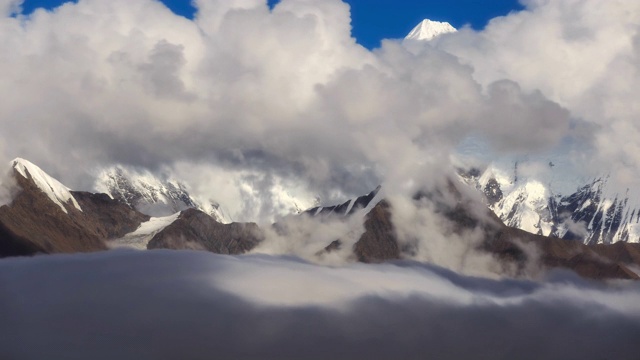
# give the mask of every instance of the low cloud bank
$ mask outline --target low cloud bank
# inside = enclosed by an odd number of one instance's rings
[[[244,358],[267,359],[297,358],[314,359],[392,358],[487,359],[636,359],[640,348],[636,338],[640,330],[640,286],[636,283],[597,284],[586,282],[569,273],[556,272],[544,282],[509,280],[497,281],[460,275],[435,266],[406,262],[378,265],[355,264],[343,267],[320,267],[295,258],[255,255],[234,257],[197,252],[152,251],[148,252],[114,251],[87,255],[63,255],[3,260],[0,264],[0,358],[127,359],[176,359]]]

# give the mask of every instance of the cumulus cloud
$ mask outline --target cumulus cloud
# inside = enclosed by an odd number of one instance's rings
[[[87,189],[92,184],[89,168],[115,163],[161,171],[172,169],[194,188],[206,189],[206,179],[194,173],[178,173],[185,163],[226,173],[256,173],[263,178],[295,182],[326,203],[341,201],[350,196],[365,194],[383,181],[391,186],[406,180],[413,168],[429,163],[447,162],[449,151],[468,135],[486,136],[497,149],[508,151],[535,151],[556,144],[569,130],[570,112],[543,93],[514,75],[507,80],[481,78],[482,66],[451,46],[435,47],[427,44],[415,51],[396,41],[384,41],[382,47],[372,52],[358,45],[351,36],[349,6],[337,0],[282,0],[270,10],[265,1],[196,1],[198,10],[194,21],[175,15],[158,1],[82,0],[61,6],[51,12],[37,10],[31,16],[2,17],[0,74],[4,80],[0,87],[2,135],[7,157],[22,156],[36,162],[72,188]],[[264,181],[255,191],[256,195],[273,192],[278,181]],[[483,33],[461,32],[456,38],[489,36],[498,25],[493,25]],[[279,212],[267,208],[252,214],[264,218]],[[227,206],[247,198],[228,199]],[[212,194],[229,198],[228,194]]]
[[[382,265],[354,265],[346,267],[319,267],[296,259],[264,256],[225,256],[196,252],[151,251],[146,253],[114,251],[89,255],[64,255],[6,260],[0,263],[1,304],[0,353],[3,358],[136,359],[209,358],[213,357],[259,359],[304,358],[314,359],[393,358],[422,359],[426,356],[448,359],[474,358],[485,359],[528,359],[551,358],[574,359],[635,359],[639,349],[634,337],[640,330],[640,290],[635,283],[596,285],[560,272],[543,283],[510,280],[498,281],[462,276],[434,266],[405,262]]]
[[[0,15],[4,16],[16,14],[16,13],[20,12],[21,8],[21,4],[23,3],[23,0],[1,0],[0,3]]]
[[[481,33],[466,28],[453,36],[443,37],[436,47],[455,55],[463,63],[474,68],[474,78],[485,87],[504,78],[514,81],[527,93],[538,91],[548,99],[567,109],[574,118],[588,122],[591,134],[585,138],[577,134],[582,140],[592,139],[587,148],[593,148],[592,156],[582,160],[583,168],[596,168],[601,174],[610,172],[613,180],[624,188],[634,186],[640,173],[637,151],[638,125],[638,104],[632,100],[640,95],[638,44],[639,34],[640,4],[626,1],[569,0],[561,1],[530,0],[524,2],[526,10],[493,19]],[[543,116],[538,118],[539,129],[553,136]],[[585,126],[581,125],[575,130],[586,130]],[[547,117],[547,121],[552,122],[553,117]]]

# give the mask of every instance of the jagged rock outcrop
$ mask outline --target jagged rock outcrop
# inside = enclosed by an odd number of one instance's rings
[[[361,196],[357,198],[349,200],[341,204],[332,206],[318,206],[305,211],[303,214],[314,216],[319,216],[323,217],[328,216],[348,216],[354,214],[356,211],[364,209],[372,203],[382,186],[378,186],[378,187],[366,195]]]
[[[263,235],[259,227],[254,223],[237,223],[223,224],[217,221],[207,214],[196,209],[188,209],[181,212],[180,216],[172,223],[155,235],[147,245],[147,249],[184,249],[205,250],[221,254],[241,254],[250,250],[263,240]]]

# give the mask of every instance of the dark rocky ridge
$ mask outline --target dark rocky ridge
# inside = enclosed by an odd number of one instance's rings
[[[254,223],[238,223],[224,224],[220,223],[207,214],[197,209],[188,209],[181,212],[177,220],[155,235],[147,245],[147,249],[188,249],[205,250],[220,254],[241,254],[252,249],[264,238],[260,228]]]
[[[498,230],[492,238],[485,242],[484,249],[496,255],[501,259],[507,261],[513,261],[522,266],[528,259],[526,254],[519,242],[535,245],[539,249],[540,255],[539,263],[548,269],[557,268],[569,269],[586,278],[597,279],[640,279],[638,275],[628,267],[632,265],[640,265],[640,257],[630,258],[625,256],[629,251],[638,254],[640,250],[640,244],[612,245],[599,245],[593,246],[585,245],[580,242],[532,234],[519,229],[511,228],[504,226]]]
[[[314,216],[333,216],[337,215],[342,216],[347,216],[352,214],[359,210],[367,207],[375,197],[381,188],[379,185],[378,187],[366,195],[361,196],[355,199],[349,200],[341,204],[332,206],[325,206],[315,207],[304,212],[303,214]]]

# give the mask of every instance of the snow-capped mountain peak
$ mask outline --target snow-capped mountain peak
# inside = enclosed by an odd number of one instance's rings
[[[170,215],[188,208],[196,208],[208,214],[218,221],[224,223],[230,223],[231,219],[216,202],[197,199],[190,195],[185,185],[178,181],[172,180],[163,180],[148,171],[140,171],[118,166],[102,169],[96,180],[95,189],[123,202],[150,216],[161,217]]]
[[[12,167],[22,176],[26,179],[31,179],[36,186],[46,194],[48,198],[56,204],[66,213],[68,212],[64,205],[70,203],[77,209],[82,211],[81,207],[71,193],[69,188],[68,188],[57,180],[50,176],[40,168],[34,164],[22,158],[16,158],[11,163]]]
[[[517,161],[511,164],[507,163],[494,162],[483,171],[462,174],[464,181],[480,190],[485,196],[488,206],[506,225],[541,235],[581,241],[586,244],[609,244],[621,241],[635,243],[640,242],[640,195],[632,189],[621,188],[611,181],[609,176],[601,176],[576,182],[573,186],[569,185],[567,172],[571,173],[571,168],[565,169],[549,160],[547,172],[525,161],[521,164]],[[523,167],[530,167],[529,171],[519,171],[519,164]]]
[[[458,30],[449,23],[447,22],[442,22],[426,19],[411,30],[411,32],[404,38],[410,40],[431,40],[443,34],[455,32]]]

